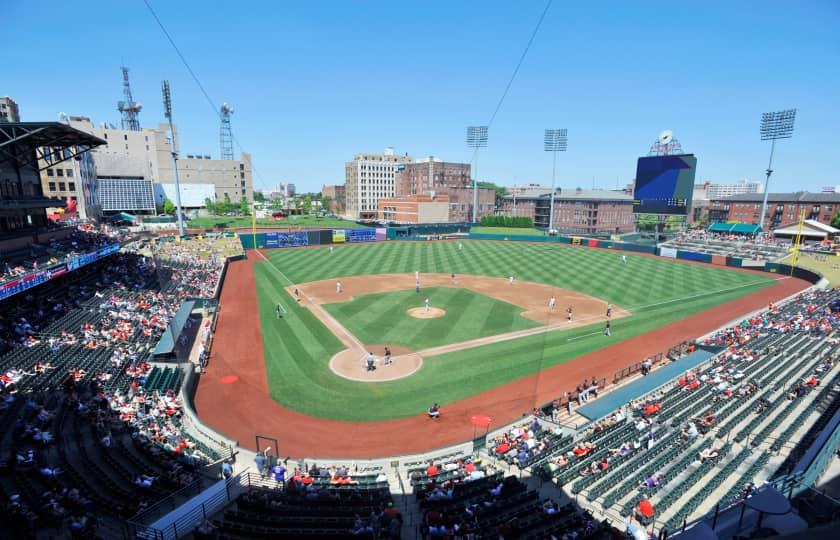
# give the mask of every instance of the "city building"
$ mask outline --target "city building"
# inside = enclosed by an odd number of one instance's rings
[[[514,217],[529,217],[533,220],[536,213],[536,203],[540,196],[551,194],[551,188],[543,186],[539,184],[526,184],[518,186],[515,185],[507,188],[507,194],[502,201],[500,210],[503,215]]]
[[[43,158],[39,160],[42,191],[46,196],[60,198],[66,203],[60,207],[52,207],[47,209],[48,213],[57,215],[59,208],[63,209],[60,217],[98,221],[102,216],[101,202],[99,198],[99,186],[97,178],[96,165],[91,152],[86,152],[74,159],[67,160],[57,165],[49,166]]]
[[[48,226],[47,209],[66,206],[64,201],[44,195],[41,182],[41,169],[48,168],[65,171],[73,168],[67,163],[81,157],[96,146],[103,145],[104,141],[58,122],[28,122],[24,123],[6,123],[0,131],[0,145],[5,149],[0,158],[0,235],[43,229]]]
[[[342,215],[345,211],[346,205],[346,198],[345,185],[323,185],[321,192],[321,197],[328,197],[331,201],[331,206],[328,210]]]
[[[715,183],[707,181],[703,183],[706,193],[708,200],[721,199],[735,195],[746,194],[752,194],[763,193],[763,183],[759,181],[750,181],[745,179],[738,182],[726,184],[724,183]]]
[[[378,199],[377,220],[398,223],[446,223],[450,221],[450,204],[448,195],[413,194],[403,197]]]
[[[395,193],[398,198],[414,195],[447,196],[449,201],[449,222],[468,222],[472,220],[473,194],[470,163],[446,162],[432,155],[397,167],[395,178]],[[495,211],[495,193],[494,189],[480,188],[478,192],[478,204],[477,215],[479,219],[485,215],[493,215]]]
[[[0,123],[16,123],[21,121],[20,117],[18,104],[10,97],[6,96],[2,96],[0,99]]]
[[[399,156],[395,154],[393,148],[389,147],[381,154],[356,154],[351,161],[345,163],[345,183],[346,205],[345,215],[351,219],[376,219],[378,203],[379,198],[394,198],[396,194],[395,187],[395,176],[398,165],[411,163],[412,158],[407,155]]]
[[[174,197],[174,173],[168,124],[160,124],[155,128],[142,128],[138,130],[124,130],[111,125],[94,126],[89,118],[80,116],[70,116],[69,121],[70,126],[105,140],[108,144],[93,151],[96,168],[97,179],[106,181],[100,183],[99,192],[104,212],[124,211],[129,212],[154,213],[156,205],[160,207],[163,198]],[[201,206],[206,198],[218,201],[228,199],[236,205],[244,196],[249,202],[253,201],[253,180],[250,154],[244,152],[239,160],[212,159],[209,155],[179,154],[178,165],[179,179],[182,189],[182,205],[187,209],[196,207],[193,202],[189,207],[184,201],[186,194],[191,202],[200,198]],[[53,179],[45,176],[41,178],[47,192]],[[179,138],[177,126],[175,126],[176,142]],[[65,194],[58,190],[56,194]]]
[[[562,233],[571,234],[617,234],[634,231],[632,196],[624,191],[569,189],[558,188],[555,193],[554,202],[554,229]],[[549,225],[551,198],[550,190],[546,193],[535,190],[526,196],[517,196],[514,211],[514,195],[510,193],[504,197],[501,210],[504,215],[531,217],[536,227],[546,229]]]
[[[840,208],[840,193],[826,193],[794,192],[792,193],[769,193],[765,217],[765,229],[770,230],[785,226],[798,221],[803,209],[806,218],[829,226],[834,216]],[[727,222],[751,224],[759,224],[762,204],[764,195],[760,193],[736,195],[720,199],[711,199],[709,207],[709,218],[711,222]]]

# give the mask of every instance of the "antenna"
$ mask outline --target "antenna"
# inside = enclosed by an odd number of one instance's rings
[[[132,95],[129,79],[129,67],[121,67],[123,78],[123,87],[124,101],[118,101],[117,105],[117,109],[122,115],[121,126],[123,130],[136,131],[140,131],[140,125],[138,115],[142,108],[142,104],[134,101]]]
[[[234,111],[233,107],[226,102],[221,105],[220,114],[221,123],[220,130],[220,137],[221,159],[224,160],[234,160],[234,156],[231,126],[231,116]]]

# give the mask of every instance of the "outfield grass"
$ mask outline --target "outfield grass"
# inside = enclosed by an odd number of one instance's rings
[[[257,228],[272,228],[295,227],[313,228],[346,229],[365,228],[364,226],[352,221],[336,218],[309,216],[290,216],[283,219],[257,219]],[[222,216],[212,216],[210,217],[200,217],[189,220],[188,227],[193,228],[212,228],[221,223],[228,228],[252,228],[252,218],[247,216],[240,217]]]
[[[485,234],[495,234],[511,236],[521,235],[540,236],[544,236],[546,232],[535,228],[523,228],[501,227],[485,227],[479,226],[470,228],[470,233]]]
[[[709,266],[685,264],[663,259],[628,254],[628,264],[621,264],[621,252],[559,245],[469,241],[458,251],[458,243],[397,242],[342,247],[337,249],[275,250],[270,253],[271,262],[259,262],[255,268],[271,397],[284,406],[313,416],[351,421],[372,421],[410,416],[423,412],[434,400],[445,405],[643,333],[773,284],[772,278]],[[328,367],[329,358],[343,346],[308,310],[295,303],[284,289],[291,279],[295,283],[353,275],[388,273],[411,273],[416,269],[425,272],[483,275],[502,277],[514,275],[517,279],[545,283],[584,293],[632,310],[632,316],[614,321],[612,338],[603,337],[600,323],[559,332],[552,332],[428,358],[420,371],[406,379],[374,384],[349,381],[333,374]],[[275,303],[282,300],[289,307],[289,313],[277,322],[273,312]]]
[[[363,295],[347,302],[328,304],[323,306],[364,344],[394,344],[417,350],[470,340],[540,326],[538,322],[520,316],[525,309],[463,288],[429,287],[418,294],[414,290]],[[432,319],[419,319],[406,314],[408,309],[422,306],[428,296],[431,306],[443,309],[447,312],[443,317]]]

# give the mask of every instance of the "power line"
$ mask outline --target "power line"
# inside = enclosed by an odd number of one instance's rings
[[[150,4],[148,0],[142,0],[172,47],[198,87],[216,116],[221,120],[221,116],[216,104],[211,98],[198,77],[168,31],[159,17]],[[254,173],[260,180],[262,187],[271,187],[266,185],[261,175],[252,162],[251,167]],[[234,134],[232,134],[232,138],[241,153],[245,151]]]
[[[492,125],[524,61],[547,13],[551,6],[553,0],[548,0],[544,9],[529,39],[525,48],[522,53],[510,78],[499,100],[488,123],[488,126]]]

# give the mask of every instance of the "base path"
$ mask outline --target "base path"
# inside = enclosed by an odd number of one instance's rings
[[[535,406],[557,398],[587,377],[611,378],[616,371],[640,359],[666,350],[678,342],[698,337],[734,320],[741,315],[762,308],[811,285],[807,282],[793,278],[779,280],[775,285],[581,357],[442,407],[441,419],[434,421],[421,414],[408,418],[379,422],[345,422],[315,418],[285,408],[271,399],[267,388],[261,331],[253,266],[260,257],[249,252],[251,259],[230,263],[222,291],[221,312],[207,371],[201,378],[195,398],[197,412],[205,423],[249,448],[254,448],[256,434],[277,438],[282,446],[281,454],[296,457],[371,458],[421,452],[470,440],[474,434],[470,419],[473,414],[485,414],[492,418],[491,429],[513,421]],[[239,380],[223,385],[222,378],[232,374],[239,375]],[[318,400],[317,388],[313,388],[312,400]]]

